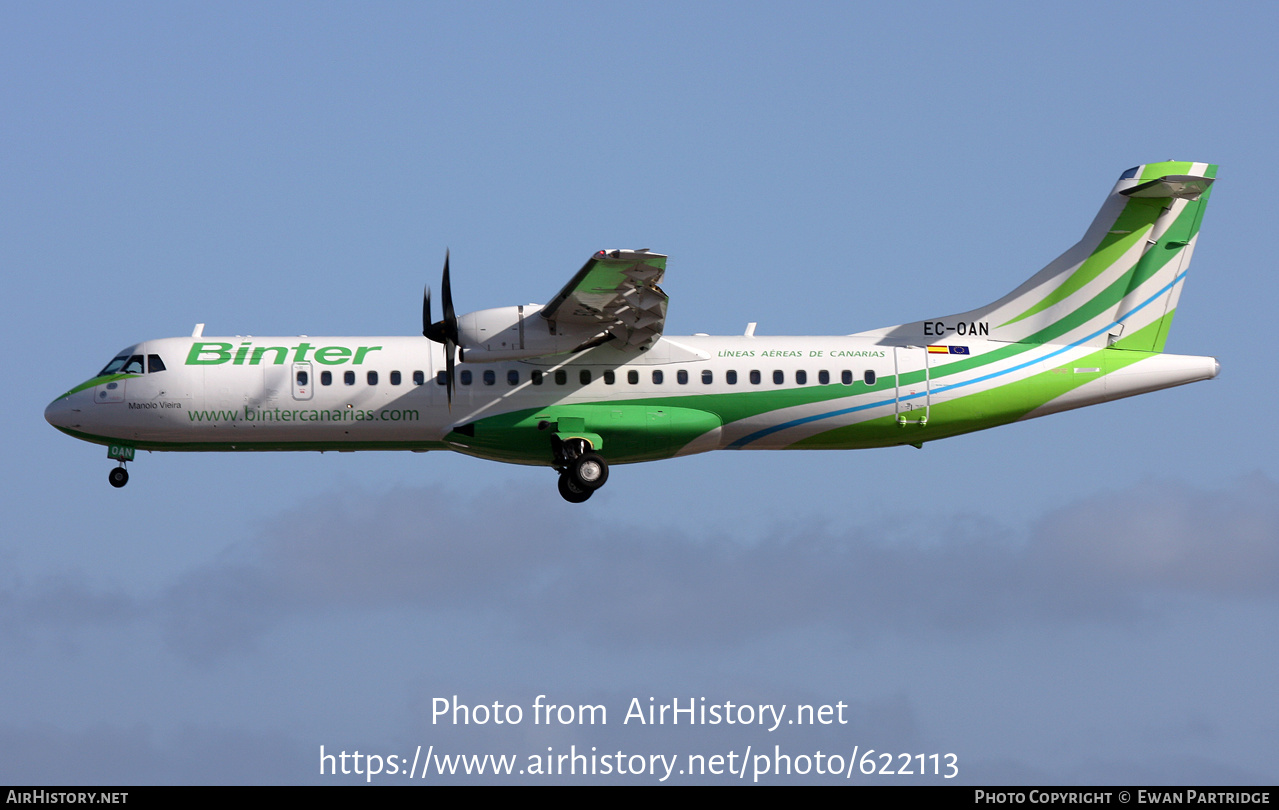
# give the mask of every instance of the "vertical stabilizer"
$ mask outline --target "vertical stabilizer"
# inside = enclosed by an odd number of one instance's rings
[[[1035,344],[1047,343],[1162,351],[1218,166],[1212,164],[1169,161],[1139,166],[1124,172],[1081,240],[1007,296],[979,309],[863,333],[915,343],[937,344],[968,338]]]

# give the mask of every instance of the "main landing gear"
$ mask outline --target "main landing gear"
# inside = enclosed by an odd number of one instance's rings
[[[116,488],[122,488],[128,483],[129,475],[126,469],[123,461],[121,461],[118,467],[114,468],[110,471],[108,476],[110,484]]]
[[[592,450],[584,439],[572,439],[565,442],[557,456],[556,468],[559,472],[558,488],[562,498],[571,503],[581,503],[590,498],[594,491],[603,486],[607,481],[609,472],[607,463],[602,456]]]

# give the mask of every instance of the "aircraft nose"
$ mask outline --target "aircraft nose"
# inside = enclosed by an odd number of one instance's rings
[[[45,420],[56,428],[66,428],[76,426],[79,409],[72,406],[70,397],[65,396],[57,398],[47,406],[44,412]]]

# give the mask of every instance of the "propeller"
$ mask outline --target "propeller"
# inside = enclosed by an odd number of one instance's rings
[[[455,356],[459,338],[457,321],[451,294],[449,263],[449,253],[446,249],[446,256],[441,287],[443,300],[443,317],[441,321],[431,322],[431,293],[429,285],[424,289],[423,316],[423,336],[434,342],[443,344],[445,351],[446,375],[446,391],[449,407],[451,411],[451,400],[455,382]]]

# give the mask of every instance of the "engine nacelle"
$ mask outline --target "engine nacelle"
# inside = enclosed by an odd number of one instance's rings
[[[602,329],[560,323],[557,334],[551,334],[549,321],[541,316],[542,304],[494,308],[469,313],[458,318],[459,343],[465,362],[494,362],[568,353],[599,334]]]

